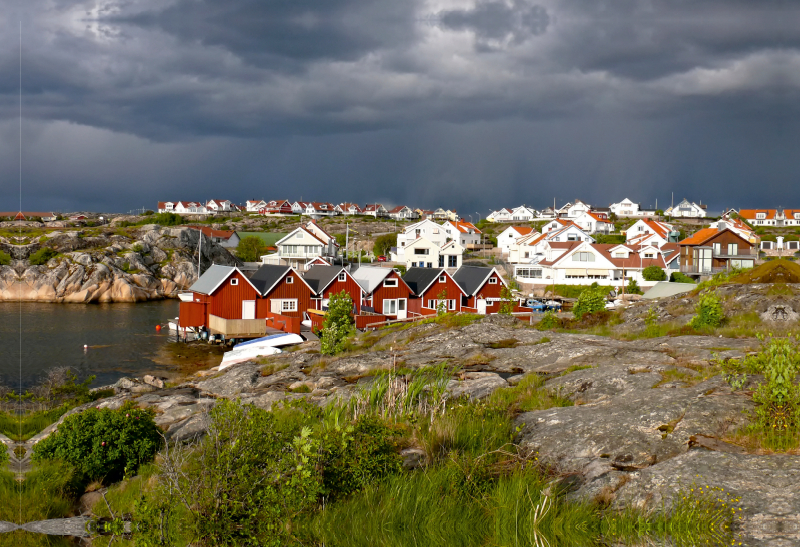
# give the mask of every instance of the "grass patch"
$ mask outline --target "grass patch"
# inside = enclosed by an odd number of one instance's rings
[[[489,404],[504,408],[513,416],[523,412],[548,409],[554,407],[572,406],[573,402],[559,392],[544,387],[545,378],[535,373],[531,373],[522,378],[519,384],[513,387],[498,389],[489,397]],[[568,371],[580,370],[576,368]]]
[[[270,364],[267,364],[261,368],[261,376],[264,377],[269,376],[287,368],[288,368],[289,364],[287,363],[274,363]]]
[[[80,480],[72,467],[67,463],[50,461],[37,463],[25,476],[25,480],[20,483],[16,481],[13,474],[4,470],[0,471],[0,498],[8,502],[0,504],[0,520],[21,523],[67,516],[72,509],[74,501],[83,490]],[[9,503],[10,500],[20,500],[22,503]]]
[[[70,406],[62,406],[52,409],[18,415],[5,412],[0,412],[0,433],[8,437],[17,442],[26,441],[49,426],[54,423],[66,412],[70,409]]]
[[[519,345],[519,340],[513,338],[509,338],[486,344],[486,347],[492,349],[501,349],[514,348]]]

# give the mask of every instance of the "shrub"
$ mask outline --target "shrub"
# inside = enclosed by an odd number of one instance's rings
[[[558,318],[553,310],[548,310],[550,311],[545,312],[538,324],[539,328],[544,329],[550,329],[558,327],[560,323]]]
[[[583,315],[587,313],[593,313],[598,311],[605,310],[606,300],[603,291],[596,288],[592,288],[583,292],[582,292],[573,308],[573,313],[576,319],[580,320]]]
[[[151,210],[147,210],[142,213],[143,216],[152,216],[154,213],[155,212]]]
[[[397,427],[389,425],[374,415],[364,415],[353,425],[328,431],[322,442],[321,453],[323,469],[323,494],[334,498],[351,494],[386,476],[399,472],[402,468],[402,460],[397,442],[399,436]]]
[[[207,536],[207,545],[264,545],[254,538],[264,533],[273,539],[266,545],[283,545],[277,539],[283,532],[287,521],[316,502],[320,486],[320,471],[312,460],[317,449],[317,442],[312,438],[310,429],[297,422],[278,421],[274,413],[238,401],[222,400],[209,413],[208,434],[187,453],[178,447],[171,447],[162,460],[161,473],[169,482],[174,504],[183,504],[193,513],[200,534]]]
[[[183,219],[180,215],[173,213],[165,212],[153,215],[153,219],[146,221],[149,223],[153,223],[165,226],[177,226],[183,224]]]
[[[119,409],[90,409],[67,417],[51,435],[34,446],[34,460],[56,459],[65,461],[73,465],[89,479],[113,481],[134,473],[140,465],[152,460],[160,445],[162,440],[153,418],[155,412],[138,408],[130,401]]]
[[[11,256],[7,253],[1,250],[0,251],[0,265],[9,265],[11,262]]]
[[[266,248],[261,238],[254,236],[246,236],[240,240],[236,248],[236,257],[245,262],[256,262],[260,260],[260,256],[265,253]]]
[[[642,273],[643,277],[646,281],[667,281],[667,276],[663,269],[655,265],[652,265],[645,268]]]
[[[639,286],[635,278],[631,277],[627,286],[626,291],[629,294],[642,294],[642,291]]]
[[[720,300],[714,295],[710,293],[706,293],[701,296],[695,310],[695,315],[689,323],[691,327],[697,329],[705,327],[709,327],[714,328],[719,326],[722,322],[724,318],[724,314]]]
[[[321,353],[329,355],[333,355],[343,350],[346,339],[354,333],[354,322],[351,315],[353,310],[353,303],[351,297],[344,290],[338,294],[334,294],[330,299],[327,312],[323,324],[323,331],[321,339]]]
[[[43,247],[30,255],[29,259],[30,265],[43,265],[58,254],[56,251],[48,247]]]
[[[499,314],[507,315],[511,315],[513,311],[515,306],[515,302],[511,290],[505,287],[501,291],[501,303],[499,309]]]
[[[685,283],[694,283],[694,280],[690,277],[683,274],[679,272],[673,272],[670,277],[670,282]]]

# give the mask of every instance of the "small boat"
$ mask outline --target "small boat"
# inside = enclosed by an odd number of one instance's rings
[[[232,365],[259,357],[281,353],[279,347],[301,343],[305,341],[301,336],[290,333],[279,333],[237,344],[233,349],[224,355],[220,368],[220,371]]]

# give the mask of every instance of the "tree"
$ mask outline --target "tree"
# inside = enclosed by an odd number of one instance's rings
[[[606,305],[605,293],[605,289],[596,288],[592,287],[587,289],[582,292],[573,308],[574,317],[579,320],[586,314],[604,310]]]
[[[242,238],[236,248],[236,256],[241,260],[245,262],[257,262],[262,254],[265,252],[266,248],[262,240],[256,236],[249,236]]]
[[[643,294],[635,278],[631,277],[627,286],[626,291],[629,294]]]
[[[335,234],[334,236],[337,243],[341,248],[344,248],[347,242],[347,239],[346,234]]]
[[[610,212],[608,216],[609,221],[613,223],[616,223],[618,219],[618,217],[614,212]]]
[[[504,287],[501,291],[501,302],[499,310],[499,314],[507,315],[511,315],[513,311],[515,303],[512,291],[508,287]]]
[[[670,282],[685,283],[694,283],[694,280],[690,277],[683,274],[679,272],[673,272],[670,277]]]
[[[664,215],[664,211],[661,209],[657,209],[655,212],[656,215],[660,217],[663,217]]]
[[[397,245],[397,234],[385,234],[377,237],[374,244],[373,251],[376,256],[386,256],[389,252],[392,247]]]
[[[444,316],[447,312],[447,294],[446,290],[442,290],[437,296],[437,302],[436,306],[437,312],[437,316]]]
[[[323,330],[321,340],[321,353],[329,355],[333,355],[340,352],[344,349],[344,343],[347,338],[353,334],[355,330],[352,316],[353,306],[353,302],[349,294],[343,290],[338,294],[332,295],[329,301],[328,307],[323,324]]]
[[[663,269],[655,265],[652,265],[645,268],[642,273],[644,280],[649,281],[665,281],[667,278],[667,276]]]

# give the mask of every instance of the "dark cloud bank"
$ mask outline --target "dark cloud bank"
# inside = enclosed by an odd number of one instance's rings
[[[800,139],[798,91],[800,84],[800,7],[788,2],[703,1],[690,3],[557,1],[355,0],[111,0],[103,3],[60,0],[29,0],[0,15],[0,177],[4,191],[0,209],[14,208],[18,200],[18,45],[20,20],[23,28],[23,208],[123,210],[152,205],[159,198],[286,197],[453,206],[474,217],[496,207],[525,203],[537,206],[579,198],[601,205],[627,196],[649,205],[685,196],[717,207],[800,204],[800,164],[794,160]]]

